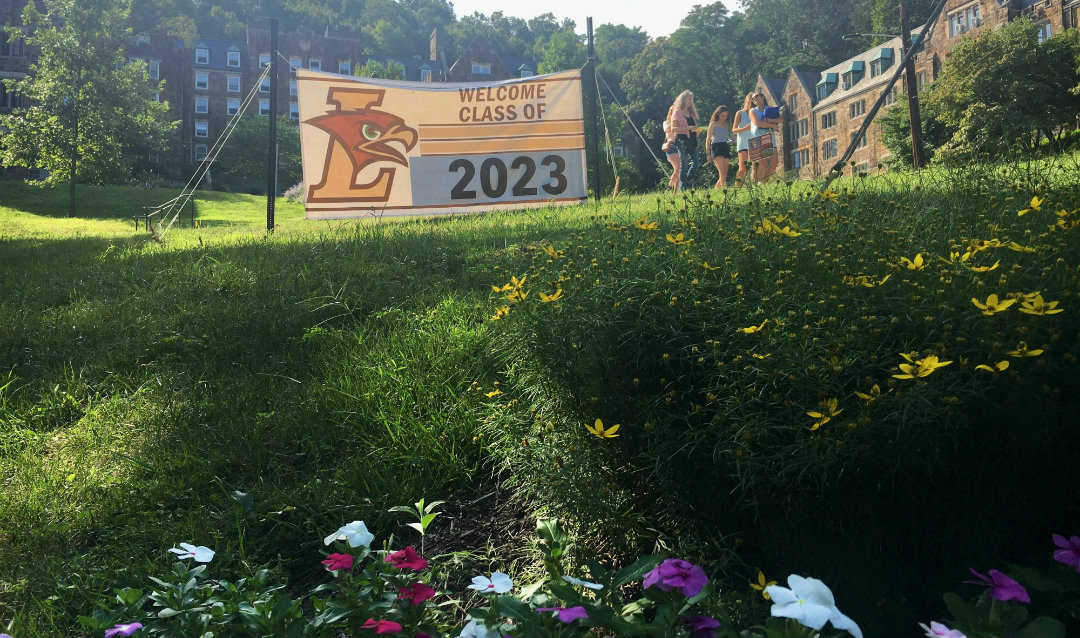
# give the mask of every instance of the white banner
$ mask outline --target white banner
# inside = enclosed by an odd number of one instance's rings
[[[580,71],[572,71],[493,83],[439,83],[380,80],[296,69],[307,219],[322,219],[373,216],[429,215],[578,203],[587,198]]]

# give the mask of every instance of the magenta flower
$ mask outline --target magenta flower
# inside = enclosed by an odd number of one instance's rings
[[[326,565],[328,570],[334,571],[345,570],[349,570],[353,567],[354,557],[349,554],[333,553],[328,556],[326,560],[321,561],[322,564]]]
[[[694,616],[680,616],[684,627],[691,632],[691,638],[715,638],[716,630],[720,628],[721,624],[718,620],[704,615],[696,615]]]
[[[1054,534],[1052,538],[1054,543],[1059,549],[1054,552],[1053,556],[1054,560],[1074,568],[1080,574],[1080,536],[1073,536],[1068,539],[1061,535]]]
[[[399,569],[421,570],[428,566],[428,562],[423,557],[419,556],[413,547],[409,546],[402,550],[389,554],[384,561]]]
[[[656,586],[663,591],[679,590],[683,595],[689,598],[698,594],[708,582],[707,576],[700,567],[681,559],[667,559],[644,576],[643,583],[644,588]]]
[[[536,612],[545,612],[552,611],[556,612],[556,616],[562,623],[569,623],[579,619],[584,619],[589,618],[583,606],[575,606],[570,608],[558,607],[553,607],[537,608]]]
[[[369,618],[361,627],[364,629],[373,629],[375,634],[387,634],[400,633],[402,630],[402,626],[395,622],[384,620],[379,620],[377,621]]]
[[[104,634],[105,638],[113,638],[116,636],[131,636],[144,626],[138,622],[133,623],[125,624],[116,624],[113,628],[106,630]]]
[[[1025,588],[1016,581],[997,570],[989,570],[989,576],[981,574],[972,568],[968,568],[982,582],[970,581],[963,581],[970,584],[983,584],[991,588],[986,594],[995,599],[1003,601],[1015,600],[1019,602],[1030,603],[1030,597]]]
[[[413,605],[419,604],[433,597],[437,593],[434,589],[420,582],[415,582],[406,587],[399,588],[399,594],[398,599],[408,600]]]

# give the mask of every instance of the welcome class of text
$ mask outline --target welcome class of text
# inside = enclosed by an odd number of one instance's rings
[[[541,120],[546,107],[545,97],[546,84],[542,83],[528,83],[479,88],[467,88],[459,89],[459,99],[462,104],[470,104],[459,108],[459,120],[464,123],[469,122],[496,122],[522,120]],[[483,105],[479,103],[496,103],[493,105]],[[525,102],[523,104],[513,102]]]

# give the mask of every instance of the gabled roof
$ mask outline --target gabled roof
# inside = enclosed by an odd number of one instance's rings
[[[192,49],[203,48],[208,49],[208,64],[192,64],[192,68],[196,70],[202,69],[223,70],[236,72],[241,69],[244,62],[242,54],[240,60],[241,67],[231,67],[227,65],[227,51],[242,51],[241,43],[237,41],[201,38],[194,41]]]
[[[786,83],[785,79],[775,78],[767,78],[759,74],[759,81],[765,86],[769,93],[769,103],[773,105],[779,105],[782,100],[784,87]]]
[[[830,82],[836,81],[837,75],[853,71],[862,72],[871,61],[882,57],[881,53],[882,49],[889,48],[895,50],[892,59],[897,64],[901,59],[901,37],[895,37],[824,70],[821,75],[822,79],[819,83],[826,80]],[[895,67],[890,67],[886,72],[871,78],[866,75],[858,82],[846,90],[840,85],[828,96],[821,100],[815,105],[815,109],[828,107],[844,100],[849,96],[861,93],[871,88],[887,83],[890,78]],[[913,41],[926,25],[912,29],[912,39]]]
[[[813,99],[816,95],[814,88],[822,76],[820,72],[804,71],[800,71],[793,68],[792,72],[800,83],[802,87]]]

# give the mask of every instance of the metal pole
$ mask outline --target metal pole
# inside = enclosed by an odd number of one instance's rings
[[[594,47],[592,17],[587,17],[587,30],[589,82],[590,101],[592,110],[592,116],[590,124],[593,142],[592,149],[593,154],[592,161],[595,186],[594,191],[594,200],[599,201],[601,197],[602,179],[599,167],[599,141],[597,126],[598,111],[597,102],[597,83],[595,78],[596,68],[596,59]]]
[[[921,127],[921,119],[918,98],[918,89],[914,66],[914,56],[909,56],[905,65],[906,85],[912,147],[912,164],[914,169],[918,170],[922,164],[920,151],[922,134]],[[901,25],[902,46],[906,52],[911,46],[910,32],[905,4],[904,0],[899,0],[899,13]]]
[[[267,190],[267,232],[274,232],[274,221],[276,189],[276,140],[277,106],[278,44],[278,22],[277,18],[271,18],[270,69],[269,77],[270,81],[270,101],[268,135]]]

